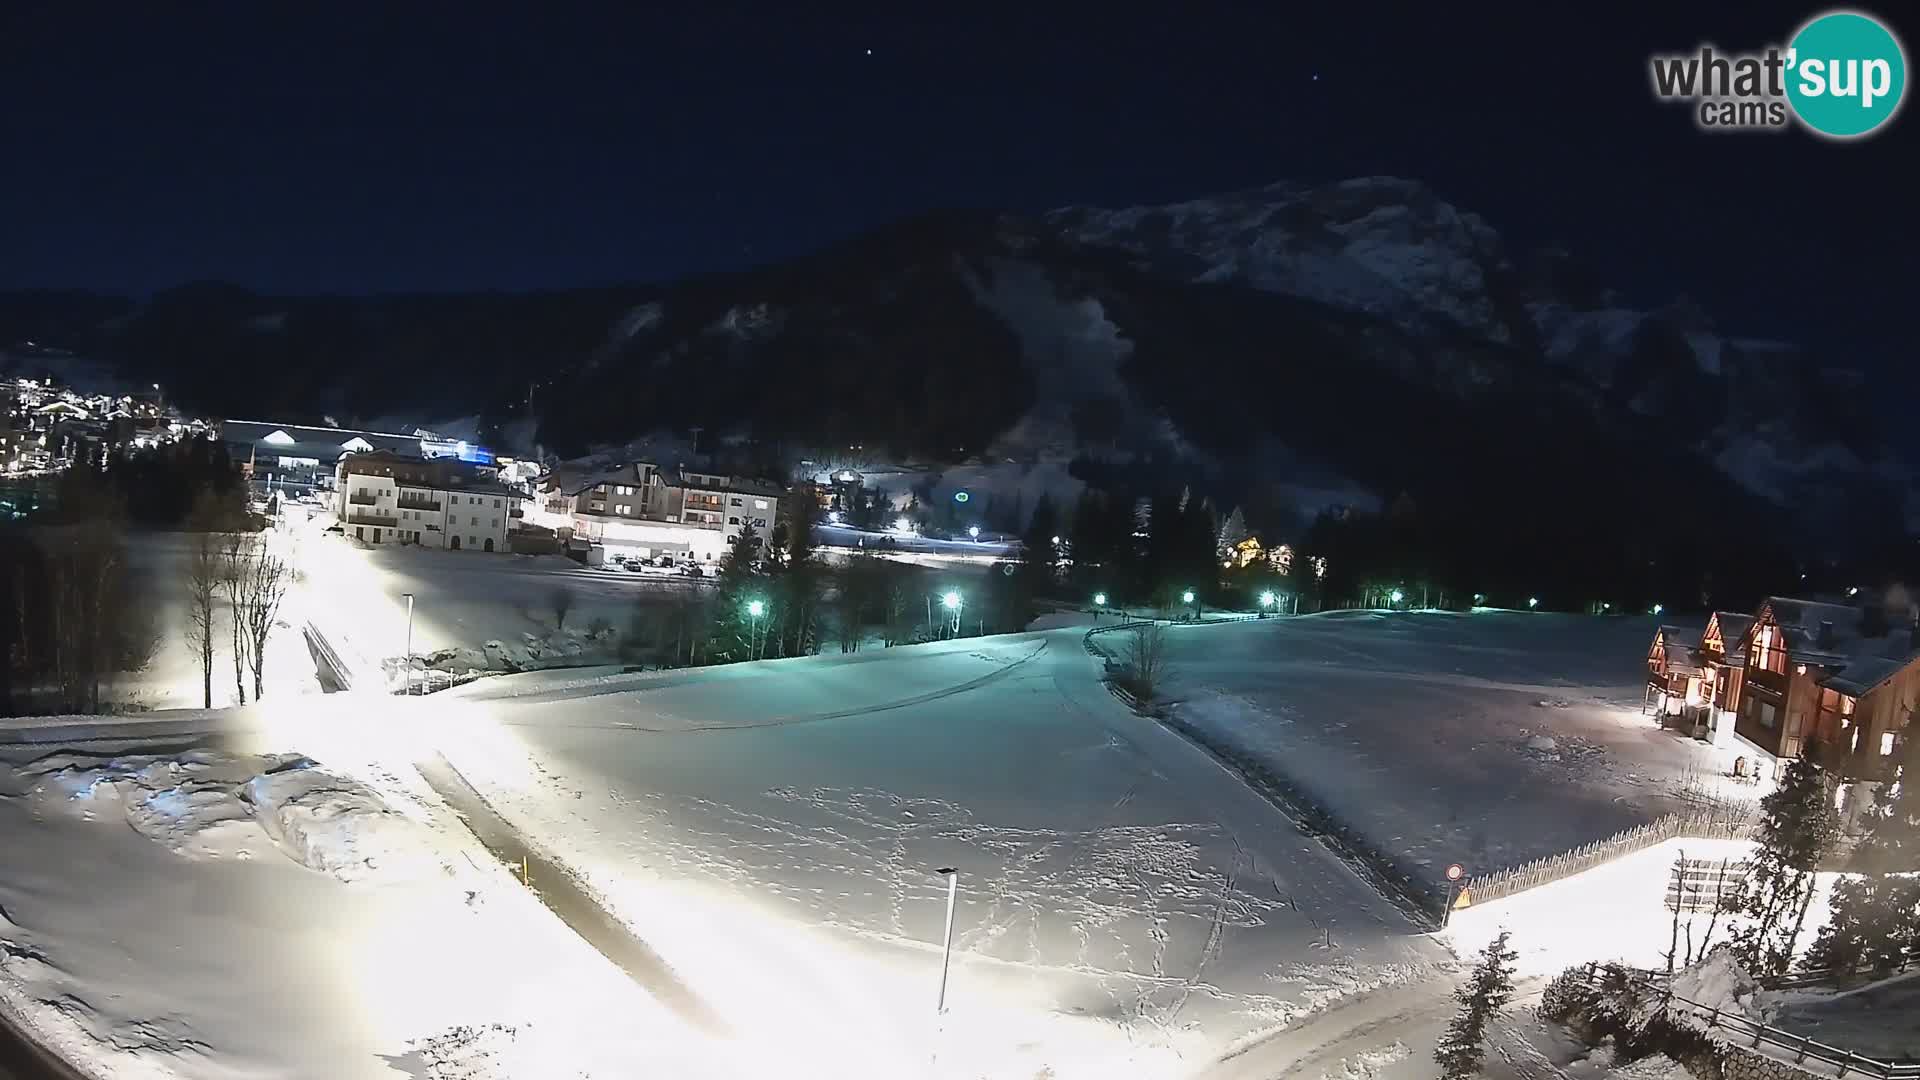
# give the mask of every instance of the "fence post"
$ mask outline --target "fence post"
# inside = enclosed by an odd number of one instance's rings
[[[1796,1064],[1804,1062],[1809,1048],[1812,1041],[1810,1035],[1804,1035],[1795,1059]]]
[[[1857,1057],[1856,1053],[1849,1049],[1845,1056],[1839,1064],[1839,1071],[1836,1076],[1844,1078],[1847,1074],[1852,1061]]]

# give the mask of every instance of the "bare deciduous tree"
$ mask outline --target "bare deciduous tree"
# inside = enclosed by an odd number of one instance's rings
[[[1148,624],[1132,630],[1123,658],[1130,669],[1129,676],[1133,690],[1144,701],[1150,701],[1170,673],[1171,667],[1165,629],[1155,624]]]
[[[248,535],[236,532],[222,535],[219,565],[219,579],[221,588],[229,603],[230,627],[230,640],[236,693],[235,704],[244,705],[247,700],[245,680],[246,671],[244,622],[240,614],[243,579],[246,575]]]
[[[252,675],[254,697],[257,702],[263,697],[266,648],[278,616],[278,611],[289,584],[290,574],[286,563],[268,551],[262,542],[256,545],[243,570],[234,617],[241,624],[246,663]]]
[[[199,662],[203,681],[203,708],[212,708],[211,688],[213,675],[216,610],[222,570],[219,540],[213,533],[195,533],[186,563],[187,595],[185,637]]]

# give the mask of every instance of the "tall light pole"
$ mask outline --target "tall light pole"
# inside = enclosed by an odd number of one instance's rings
[[[760,618],[765,614],[765,604],[763,600],[755,599],[748,602],[747,609],[751,619],[750,648],[750,659],[758,659],[758,647]]]
[[[411,634],[415,597],[413,593],[409,592],[404,594],[407,604],[406,639],[406,665],[403,686],[403,696],[411,696],[411,677],[412,665]]]
[[[963,603],[961,594],[956,590],[949,590],[942,595],[942,606],[953,612],[954,637],[960,636],[961,626],[961,614]]]

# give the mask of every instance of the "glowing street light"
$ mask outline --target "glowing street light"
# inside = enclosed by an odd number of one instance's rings
[[[1265,591],[1260,594],[1259,599],[1259,603],[1262,608],[1269,608],[1274,605],[1276,598],[1274,593],[1270,591]]]
[[[1107,602],[1107,594],[1103,592],[1098,592],[1094,594],[1092,599],[1095,606],[1100,607],[1106,606]]]
[[[1051,545],[1057,546],[1062,543],[1062,538],[1058,535],[1051,536]]]
[[[761,617],[766,613],[766,605],[763,599],[753,599],[748,601],[746,608],[751,620],[750,645],[750,659],[757,659],[760,651],[760,643],[759,634]]]
[[[1390,601],[1394,604],[1398,604],[1402,602],[1404,598],[1402,590],[1395,588],[1390,595]]]
[[[1528,609],[1533,609],[1537,608],[1538,602],[1537,598],[1530,597],[1527,602]]]
[[[950,590],[943,594],[941,599],[943,606],[951,610],[959,610],[962,603],[962,599],[959,592]]]
[[[1657,603],[1652,606],[1651,613],[1657,616],[1663,613],[1664,609],[1662,604]]]
[[[977,541],[980,533],[980,529],[978,525],[973,525],[968,527],[968,533],[971,538]]]
[[[1195,593],[1191,590],[1187,590],[1182,593],[1182,599],[1183,603],[1192,603],[1195,599]]]

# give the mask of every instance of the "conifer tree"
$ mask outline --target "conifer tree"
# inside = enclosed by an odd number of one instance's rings
[[[1442,1069],[1442,1080],[1465,1080],[1478,1074],[1485,1057],[1484,1040],[1489,1023],[1512,997],[1516,952],[1508,947],[1510,933],[1503,931],[1484,948],[1467,981],[1454,992],[1460,1007],[1435,1049],[1434,1057]]]

